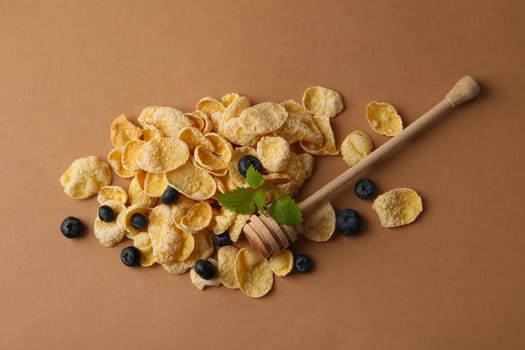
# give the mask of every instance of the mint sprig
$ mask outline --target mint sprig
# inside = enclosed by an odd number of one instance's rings
[[[246,178],[249,188],[237,188],[231,191],[220,194],[217,198],[220,205],[240,214],[252,214],[257,210],[264,215],[269,215],[278,223],[293,226],[301,224],[303,220],[301,212],[299,208],[292,197],[288,196],[283,196],[276,199],[267,206],[264,195],[265,191],[273,190],[273,186],[265,187],[263,177],[251,164],[246,173]]]

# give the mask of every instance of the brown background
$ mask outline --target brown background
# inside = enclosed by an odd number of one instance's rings
[[[525,347],[524,210],[524,140],[525,28],[521,1],[176,1],[50,1],[28,2],[0,0],[0,105],[2,165],[0,169],[0,212],[2,216],[0,287],[0,349],[184,349],[266,349],[270,348],[303,349],[521,349]],[[272,293],[258,301],[223,287],[198,291],[187,276],[170,276],[160,268],[128,269],[119,262],[120,248],[104,249],[91,234],[77,241],[63,238],[58,227],[64,216],[75,214],[91,224],[97,209],[96,200],[74,201],[63,194],[58,179],[73,159],[92,154],[104,157],[110,149],[109,124],[120,112],[135,118],[146,105],[165,104],[191,111],[199,98],[235,91],[248,95],[254,102],[300,99],[305,88],[316,83],[336,89],[346,98],[346,111],[332,121],[338,145],[349,131],[359,128],[371,133],[363,114],[367,103],[374,99],[395,104],[408,125],[432,105],[464,74],[472,74],[484,85],[480,98],[452,113],[399,152],[364,175],[376,181],[381,191],[403,186],[415,188],[424,197],[425,211],[413,225],[393,230],[381,228],[369,202],[358,200],[349,187],[333,197],[334,207],[359,209],[366,221],[365,233],[353,239],[338,235],[328,243],[298,242],[292,250],[310,254],[316,263],[315,273],[277,278]],[[340,157],[320,157],[314,175],[301,192],[302,198],[346,168]],[[376,147],[387,138],[373,134]]]

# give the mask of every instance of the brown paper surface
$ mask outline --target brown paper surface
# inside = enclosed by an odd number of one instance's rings
[[[0,248],[0,348],[5,349],[443,349],[520,349],[525,347],[524,210],[525,184],[523,119],[525,42],[522,1],[313,1],[0,1],[0,107],[2,163],[0,170],[0,211],[3,225]],[[232,90],[246,95],[254,102],[300,99],[307,86],[322,85],[341,91],[346,105],[344,112],[332,121],[338,146],[349,132],[360,128],[371,135],[377,147],[388,139],[372,132],[365,119],[365,107],[371,99],[394,104],[408,125],[435,103],[466,73],[480,80],[483,91],[477,100],[452,112],[386,160],[362,175],[376,181],[380,192],[396,187],[412,187],[422,195],[425,211],[414,224],[398,229],[382,229],[369,203],[355,198],[351,184],[331,197],[336,209],[355,208],[365,219],[364,233],[351,239],[338,234],[326,244],[299,240],[291,250],[310,255],[315,262],[313,274],[276,277],[273,292],[258,301],[223,287],[199,291],[191,284],[189,275],[171,276],[160,267],[131,269],[120,263],[121,245],[111,249],[100,246],[91,229],[98,208],[95,198],[76,202],[63,194],[58,178],[74,159],[92,154],[104,158],[110,148],[109,125],[122,112],[134,120],[145,105],[171,105],[190,112],[202,96],[219,97]],[[303,198],[347,168],[341,157],[317,157],[316,170],[299,195]],[[90,230],[84,239],[68,240],[59,233],[60,221],[70,214],[86,221]]]

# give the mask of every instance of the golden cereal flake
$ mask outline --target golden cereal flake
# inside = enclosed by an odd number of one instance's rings
[[[368,122],[374,131],[382,135],[389,136],[394,136],[398,134],[402,131],[403,127],[401,116],[397,112],[395,108],[390,104],[373,101],[368,104],[366,111],[367,117]]]
[[[294,263],[294,258],[292,253],[289,249],[285,249],[272,256],[269,261],[271,270],[278,276],[285,276],[289,274],[292,270]]]
[[[139,149],[136,162],[140,169],[153,173],[161,173],[170,171],[175,169],[186,163],[189,158],[189,150],[187,144],[178,139],[169,137],[159,139],[155,139],[147,142]]]
[[[373,149],[373,142],[370,136],[362,131],[356,130],[346,136],[341,145],[341,153],[344,161],[351,167],[371,153]]]
[[[261,297],[267,294],[271,289],[273,285],[273,273],[270,267],[269,261],[264,257],[253,250],[248,248],[243,248],[237,253],[234,265],[234,271],[236,278],[239,282],[239,287],[243,293],[253,298]]]
[[[128,200],[128,195],[127,191],[123,188],[119,186],[104,186],[99,190],[97,198],[98,203],[102,205],[102,203],[112,200],[120,201],[122,204],[126,204]]]
[[[239,288],[239,282],[235,275],[234,266],[236,256],[239,251],[237,247],[230,245],[228,246],[224,246],[219,248],[217,253],[219,277],[223,285],[228,288],[234,289]]]
[[[204,170],[196,166],[192,163],[186,163],[176,169],[166,173],[168,184],[177,189],[181,193],[192,199],[200,201],[210,198],[215,194],[217,186],[213,176],[209,174]]]
[[[137,140],[142,136],[143,130],[132,123],[127,118],[123,113],[113,121],[111,125],[110,132],[110,136],[111,142],[114,147],[121,147],[125,146],[128,141],[133,140]]]
[[[374,200],[372,207],[377,214],[383,227],[391,228],[409,224],[415,220],[423,210],[422,200],[416,191],[408,188],[396,188],[380,195]]]
[[[305,90],[302,100],[303,104],[308,111],[315,115],[320,115],[330,117],[334,117],[342,111],[344,107],[343,98],[337,91],[319,86],[314,86]]]
[[[334,209],[328,200],[323,200],[318,204],[304,216],[303,232],[302,235],[306,238],[313,241],[322,242],[329,240],[332,236],[335,230],[336,214]]]
[[[98,193],[101,188],[110,184],[112,179],[110,168],[107,163],[99,159],[95,155],[81,158],[75,160],[61,177],[60,182],[63,187],[66,194],[72,198],[77,199],[83,199],[88,198]]]
[[[107,222],[103,221],[97,216],[94,222],[94,234],[97,239],[103,246],[108,247],[112,247],[118,243],[121,242],[124,237],[125,233],[125,228],[119,220],[125,208],[124,204],[118,201],[112,200],[105,202],[101,205],[106,205],[112,208],[114,212],[116,219],[111,222]]]
[[[288,142],[284,138],[277,136],[263,136],[258,142],[256,148],[257,156],[265,169],[269,172],[277,172],[284,171],[290,157],[290,148]]]

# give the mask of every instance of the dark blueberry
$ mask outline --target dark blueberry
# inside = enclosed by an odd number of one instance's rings
[[[174,188],[170,186],[168,186],[161,196],[161,199],[162,203],[167,204],[172,204],[176,202],[178,200],[179,196],[179,192]]]
[[[355,234],[359,232],[361,228],[361,220],[360,216],[358,212],[352,209],[344,209],[337,212],[336,219],[336,228],[343,234],[348,236]]]
[[[246,172],[250,165],[252,165],[258,172],[262,174],[262,170],[263,170],[261,162],[255,157],[250,155],[246,155],[246,156],[241,157],[238,162],[238,169],[240,174],[244,177],[246,177]]]
[[[195,264],[194,269],[197,274],[204,279],[208,280],[213,278],[216,274],[216,269],[214,264],[209,261],[200,259],[201,260],[197,260]]]
[[[110,222],[114,221],[115,217],[115,214],[113,210],[110,206],[106,205],[104,205],[100,207],[98,211],[98,215],[99,219],[106,222]]]
[[[373,197],[375,193],[376,189],[375,190],[375,185],[371,180],[367,179],[362,179],[357,182],[354,189],[356,194],[358,198],[365,200],[367,200]]]
[[[312,267],[312,262],[310,258],[306,255],[301,254],[295,256],[294,263],[295,268],[298,272],[303,273],[309,272]]]
[[[121,251],[121,261],[127,266],[136,266],[140,264],[141,254],[140,250],[133,246],[128,246]]]
[[[232,244],[232,242],[231,240],[228,232],[224,232],[224,233],[218,235],[214,235],[213,237],[213,241],[215,245],[220,247]]]
[[[68,238],[74,238],[78,237],[82,234],[84,227],[83,223],[77,218],[75,217],[69,216],[71,217],[66,217],[61,224],[60,228],[63,235]]]
[[[130,221],[131,226],[138,230],[146,228],[148,224],[148,221],[145,216],[139,213],[136,213],[131,216]]]

